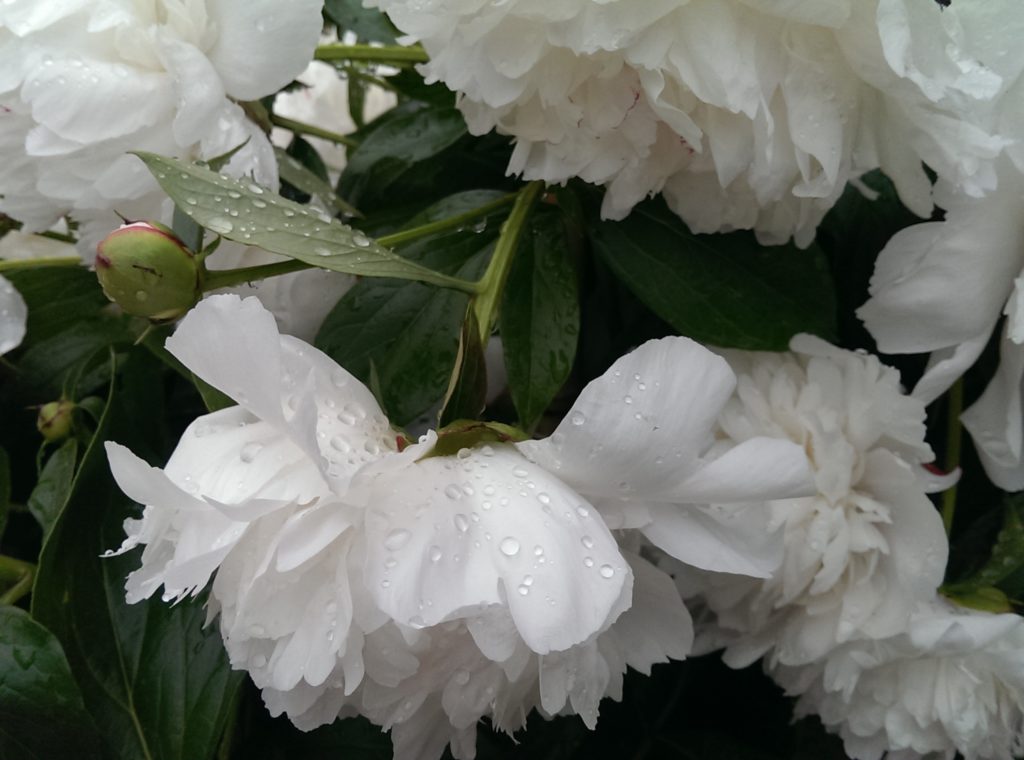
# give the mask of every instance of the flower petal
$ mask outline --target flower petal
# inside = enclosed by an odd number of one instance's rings
[[[672,491],[697,465],[701,454],[709,444],[716,417],[735,387],[735,376],[725,361],[690,339],[676,337],[650,341],[617,361],[609,370],[586,386],[567,416],[549,438],[517,444],[520,450],[581,493],[598,495],[619,494],[650,498]]]
[[[880,253],[870,287],[871,298],[857,311],[884,353],[917,353],[946,348],[975,339],[994,324],[1021,268],[1024,245],[1024,225],[1019,224],[1023,209],[1020,191],[1011,186],[983,198],[956,198],[950,201],[946,221],[917,224],[898,232]]]
[[[26,330],[27,306],[23,298],[14,286],[6,278],[0,277],[0,355],[12,350],[18,346],[24,338]]]
[[[273,0],[212,0],[206,4],[211,22],[220,30],[216,43],[207,55],[219,73],[228,94],[237,100],[254,100],[275,92],[290,82],[303,71],[311,59],[322,29],[322,0],[292,0],[285,5]],[[274,55],[266,54],[271,49]]]
[[[994,484],[1005,491],[1019,491],[1024,489],[1024,413],[1022,409],[1022,380],[1024,376],[1024,348],[1008,339],[1005,329],[1000,346],[1001,361],[995,374],[980,398],[962,414],[961,419],[974,440],[979,456],[987,474]]]
[[[755,437],[740,443],[721,456],[704,465],[673,490],[671,500],[683,503],[727,503],[758,500],[780,499],[811,495],[816,491],[809,461],[803,448],[795,443],[777,438]]]
[[[937,350],[931,354],[924,374],[915,385],[911,395],[926,405],[931,403],[945,392],[979,357],[987,344],[995,323],[993,323],[975,337],[949,348]]]
[[[688,505],[656,504],[650,506],[652,522],[640,530],[654,544],[673,557],[685,563],[705,570],[764,578],[769,577],[780,564],[782,556],[782,540],[778,532],[773,533],[769,528],[770,512],[766,504],[703,507]]]
[[[366,513],[366,580],[378,606],[400,623],[421,628],[459,617],[472,617],[490,605],[507,606],[523,641],[538,653],[563,650],[583,641],[610,624],[620,594],[632,583],[632,574],[600,517],[571,489],[522,457],[510,446],[476,449],[458,458],[432,457],[413,464],[398,477],[380,478]]]

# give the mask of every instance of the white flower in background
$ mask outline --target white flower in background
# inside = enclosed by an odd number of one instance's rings
[[[698,233],[753,227],[763,241],[809,243],[819,222],[850,179],[880,166],[894,181],[904,202],[920,216],[931,214],[930,183],[921,162],[976,194],[994,184],[989,162],[1009,142],[997,133],[1013,121],[1013,114],[998,113],[993,104],[1012,87],[1022,59],[1013,31],[1021,14],[1014,0],[941,4],[927,0],[799,0],[772,3],[759,0],[511,0],[495,4],[469,0],[372,0],[411,38],[420,40],[432,59],[421,70],[460,93],[459,105],[473,134],[496,129],[517,141],[509,172],[560,183],[574,176],[608,187],[602,214],[619,219],[647,195],[657,192]]]
[[[26,231],[45,230],[67,213],[81,223],[82,255],[91,259],[95,243],[118,225],[114,209],[130,218],[166,220],[170,206],[141,162],[126,152],[139,149],[189,159],[212,158],[249,141],[225,169],[236,176],[251,173],[259,182],[276,188],[277,174],[270,143],[234,101],[254,100],[276,91],[304,69],[312,55],[322,25],[320,0],[189,0],[112,0],[53,2],[11,0],[0,5],[0,197],[0,211],[24,222]]]
[[[319,61],[311,61],[305,70],[296,79],[303,87],[278,94],[274,101],[274,112],[281,116],[337,133],[346,135],[357,130],[350,113],[348,90],[348,77],[341,75],[333,65]],[[369,83],[365,88],[362,116],[365,123],[371,121],[397,104],[397,96],[394,92]],[[346,147],[317,137],[305,136],[333,172],[340,173],[347,164]],[[286,148],[294,135],[290,131],[275,127],[271,135],[272,142],[279,147]],[[335,43],[339,40],[333,34],[322,38],[321,43]],[[348,42],[355,43],[354,35]]]
[[[797,715],[817,714],[826,727],[842,736],[847,753],[857,760],[940,760],[952,760],[958,752],[967,760],[1012,760],[1024,751],[1024,619],[1016,615],[984,613],[955,608],[939,599],[916,610],[905,632],[887,639],[849,643],[830,653],[826,662],[805,668],[779,668],[773,674],[791,695],[801,695],[797,707]]]
[[[843,641],[890,635],[904,629],[909,611],[920,601],[932,598],[943,577],[948,549],[940,515],[926,496],[925,470],[920,465],[934,458],[924,439],[924,405],[901,393],[898,373],[870,355],[842,350],[812,336],[800,335],[791,341],[792,354],[726,352],[739,378],[737,391],[720,416],[719,446],[727,449],[756,436],[776,436],[804,446],[811,461],[817,490],[813,496],[767,503],[781,543],[781,568],[764,581],[727,575],[679,573],[684,595],[698,595],[716,616],[711,646],[727,646],[726,661],[739,668],[770,652],[769,661],[792,665],[815,661]]]
[[[472,757],[474,723],[485,715],[507,730],[520,728],[530,707],[579,713],[592,725],[602,696],[617,695],[627,663],[641,670],[664,658],[685,656],[691,636],[689,617],[666,575],[617,545],[608,527],[638,527],[679,559],[715,569],[745,572],[753,564],[744,551],[749,531],[695,505],[712,500],[727,503],[758,493],[783,495],[807,489],[807,461],[797,445],[772,439],[753,439],[714,459],[707,456],[716,415],[736,381],[724,361],[684,337],[651,341],[619,361],[585,389],[568,417],[548,440],[518,444],[483,442],[447,456],[434,455],[437,432],[408,445],[388,423],[369,390],[316,349],[278,332],[270,315],[255,300],[218,295],[201,302],[183,321],[166,347],[190,369],[241,404],[198,419],[187,430],[164,470],[151,468],[121,446],[108,445],[112,470],[123,491],[146,506],[141,520],[127,520],[125,550],[144,543],[141,567],[126,582],[129,602],[148,597],[161,586],[168,602],[198,592],[213,579],[209,598],[233,666],[247,670],[271,707],[306,729],[357,712],[393,729],[400,757],[436,757],[449,740],[457,757]],[[673,541],[672,528],[698,531]]]
[[[0,355],[12,350],[18,346],[24,338],[26,329],[27,307],[19,292],[6,278],[0,276]],[[36,235],[15,230],[9,232],[0,239],[0,261],[35,258],[45,258],[75,255],[75,249],[69,244]]]
[[[914,395],[928,404],[939,396],[978,359],[1002,315],[1007,316],[1001,342],[1001,364],[985,393],[961,418],[972,435],[985,470],[995,484],[1008,491],[1024,489],[1024,412],[1022,408],[1022,384],[1024,373],[1024,176],[1007,158],[999,166],[999,190],[981,198],[969,198],[939,183],[937,200],[946,211],[945,221],[914,225],[896,233],[879,256],[870,287],[871,298],[858,312],[884,353],[931,353],[928,370],[914,389]]]

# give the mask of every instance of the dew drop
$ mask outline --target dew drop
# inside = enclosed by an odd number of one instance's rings
[[[492,496],[496,493],[496,488],[492,485],[488,485],[483,488],[483,494],[486,496]]]
[[[233,224],[230,220],[223,217],[216,216],[209,219],[206,225],[207,228],[212,231],[219,234],[228,234],[232,232],[234,228]]]
[[[148,299],[148,294],[144,291],[140,290],[135,292],[135,297],[137,301],[143,302]]]
[[[384,564],[385,568],[390,570],[396,566],[398,562],[394,557],[390,557],[385,560]]]
[[[185,199],[186,204],[193,206],[197,205],[198,202],[196,198],[190,196]]]
[[[384,541],[384,545],[388,550],[395,551],[400,549],[406,545],[411,537],[411,533],[407,530],[403,529],[394,529],[386,537]]]
[[[582,426],[586,421],[586,417],[580,412],[573,412],[570,417],[570,421],[572,425],[577,426]]]
[[[581,538],[581,543],[585,548],[589,549],[593,548],[594,544],[593,540],[590,536],[586,535]]]
[[[583,564],[588,568],[593,566],[594,562],[592,558],[588,556],[583,559]]]
[[[469,521],[466,515],[459,513],[454,516],[453,521],[456,527],[460,532],[465,533],[469,528]]]
[[[534,555],[539,557],[544,555],[544,551],[543,546],[537,545],[534,548]]]
[[[461,499],[463,495],[462,489],[457,484],[451,483],[444,490],[445,495],[450,499],[455,500]]]
[[[469,671],[463,668],[460,668],[454,672],[453,678],[454,682],[459,685],[467,685],[471,677]]]
[[[623,400],[625,404],[630,405],[633,403],[633,399],[631,395],[628,395],[624,396]]]
[[[331,448],[342,453],[346,453],[350,451],[351,447],[343,437],[339,436],[335,436],[331,438],[330,443]]]
[[[528,595],[530,590],[528,586],[520,584],[517,589],[518,593],[523,596]]]
[[[586,518],[589,517],[589,510],[584,505],[579,505],[576,509],[577,514],[582,518]]]
[[[606,564],[601,566],[599,570],[599,574],[605,579],[609,579],[613,577],[615,573],[614,568],[610,565]]]
[[[240,458],[243,463],[252,463],[256,457],[264,447],[263,444],[256,442],[252,442],[245,445],[240,452]]]
[[[426,627],[425,621],[422,617],[417,615],[418,616],[414,616],[408,621],[410,626],[416,629],[421,629]]]
[[[267,203],[259,199],[252,199],[252,205],[256,208],[263,209],[267,207]]]
[[[518,554],[520,550],[520,544],[518,540],[512,537],[506,537],[501,542],[499,546],[502,553],[508,557],[512,557]]]
[[[537,499],[541,504],[546,505],[550,504],[551,500],[550,496],[546,493],[542,492],[542,493],[537,494]]]
[[[386,579],[381,581],[381,587],[387,589],[385,588],[389,588],[391,584],[389,580]]]
[[[442,550],[437,546],[435,545],[430,547],[429,552],[429,557],[431,561],[436,563],[440,561],[443,555]]]
[[[518,468],[513,469],[512,474],[517,478],[525,478],[529,475],[528,471],[520,467],[516,467]]]
[[[357,232],[353,235],[352,242],[357,247],[365,248],[370,246],[370,240],[364,233]]]

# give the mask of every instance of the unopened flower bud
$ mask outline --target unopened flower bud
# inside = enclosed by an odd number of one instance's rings
[[[200,299],[199,267],[194,255],[172,231],[162,224],[150,222],[135,222],[121,227],[106,237],[98,246],[95,266],[98,278],[107,297],[118,304],[126,313],[159,321],[175,319],[189,310]]]
[[[72,415],[76,405],[73,401],[65,400],[60,400],[44,404],[39,410],[37,418],[37,428],[45,440],[49,442],[56,442],[68,437],[72,427]]]

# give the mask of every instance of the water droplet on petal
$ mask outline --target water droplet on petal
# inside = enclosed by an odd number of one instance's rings
[[[461,499],[463,495],[463,491],[457,484],[451,483],[444,490],[445,495],[452,500],[457,500]]]
[[[610,565],[606,564],[601,566],[599,573],[603,578],[608,579],[612,578],[615,573],[614,568]]]
[[[502,553],[510,557],[517,555],[520,550],[520,544],[518,540],[512,537],[506,537],[501,542],[499,546]]]
[[[584,558],[583,563],[588,568],[593,566],[594,562],[592,558],[588,556]]]
[[[432,562],[436,562],[440,561],[443,555],[442,550],[437,546],[435,545],[430,547],[429,552],[429,557]]]
[[[470,674],[468,670],[464,668],[459,668],[454,672],[453,679],[457,685],[467,685],[470,679]]]
[[[541,493],[537,494],[537,499],[541,504],[546,505],[550,504],[551,500],[550,496],[546,493]]]
[[[256,442],[252,442],[245,445],[240,452],[240,458],[243,463],[252,463],[256,457],[264,447],[263,444]]]
[[[454,516],[453,521],[456,527],[460,532],[465,533],[469,528],[469,521],[466,515],[460,513]]]
[[[572,413],[570,417],[570,421],[572,425],[577,426],[582,426],[586,421],[585,415],[578,411]]]
[[[351,447],[347,441],[342,436],[335,436],[331,438],[330,443],[331,448],[342,453],[346,453],[350,451]]]
[[[405,546],[411,537],[411,533],[407,530],[403,529],[395,529],[390,532],[385,539],[384,544],[385,548],[394,551],[398,550]]]
[[[581,543],[585,548],[589,549],[593,548],[594,544],[593,540],[590,536],[586,535],[581,538]]]

